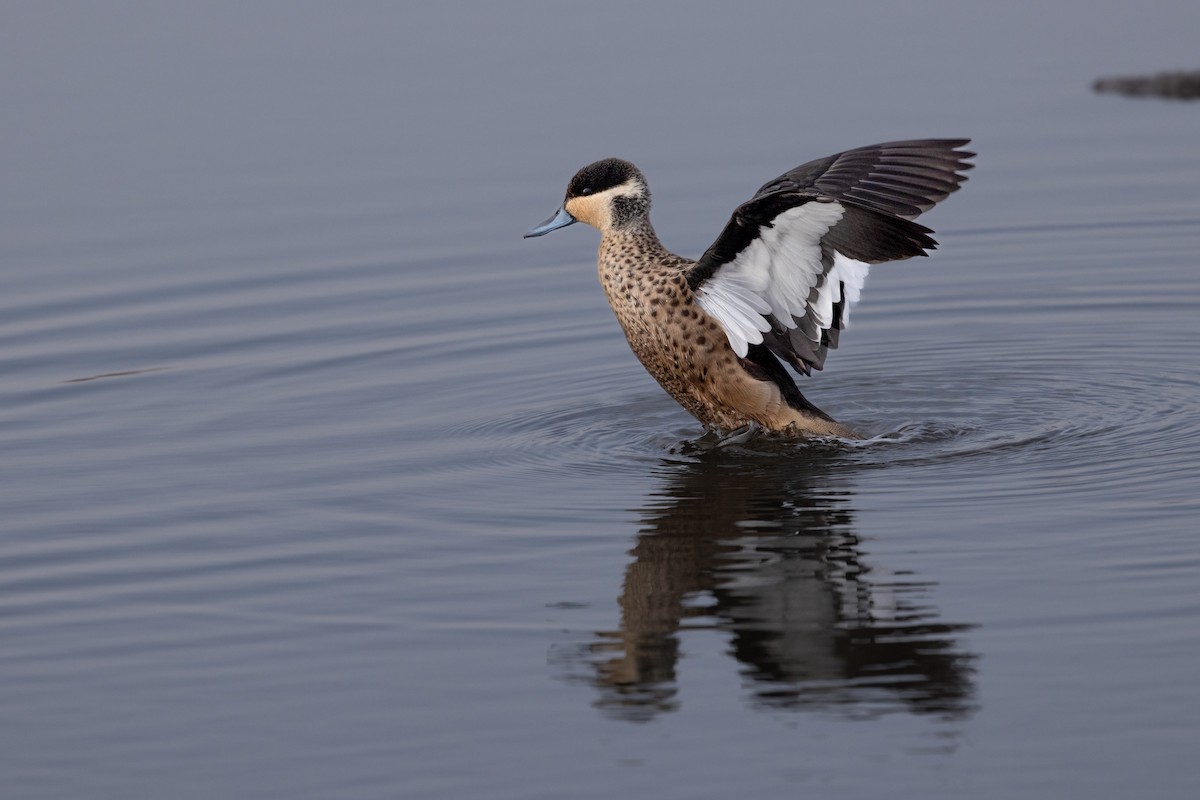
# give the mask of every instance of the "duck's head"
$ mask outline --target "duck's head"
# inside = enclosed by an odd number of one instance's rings
[[[644,224],[650,208],[650,193],[644,176],[632,163],[616,158],[608,158],[591,164],[577,172],[568,185],[563,205],[551,218],[527,232],[525,238],[540,236],[579,221],[589,224],[604,233]]]

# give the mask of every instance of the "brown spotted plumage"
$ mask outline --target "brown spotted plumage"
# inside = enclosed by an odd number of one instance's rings
[[[610,158],[585,167],[571,179],[563,206],[554,217],[525,235],[535,237],[580,220],[602,231],[598,262],[599,281],[635,355],[666,391],[709,429],[727,432],[755,424],[772,431],[798,435],[855,435],[805,399],[779,358],[803,373],[822,368],[827,349],[835,348],[870,264],[921,255],[936,246],[928,229],[910,220],[958,188],[970,153],[958,150],[967,140],[918,140],[859,148],[798,167],[765,186],[737,210],[719,238],[697,262],[676,255],[663,248],[649,220],[650,193],[643,175],[629,162]]]
[[[598,267],[599,281],[635,355],[647,370],[674,399],[707,427],[730,432],[754,421],[771,430],[786,430],[791,426],[798,432],[844,435],[849,431],[826,418],[789,407],[777,385],[754,377],[728,345],[722,327],[696,304],[695,297],[687,282],[687,272],[696,263],[666,251],[647,220],[642,225],[604,231],[599,250]],[[627,266],[631,258],[637,267]]]

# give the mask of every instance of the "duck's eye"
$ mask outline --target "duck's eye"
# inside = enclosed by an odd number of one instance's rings
[[[594,190],[590,187],[585,187],[580,191],[580,195],[590,195]]]

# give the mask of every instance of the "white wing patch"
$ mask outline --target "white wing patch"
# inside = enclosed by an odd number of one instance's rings
[[[828,330],[833,323],[833,306],[842,300],[843,288],[845,295],[845,304],[842,310],[841,321],[842,330],[848,327],[850,310],[859,300],[869,269],[870,264],[849,258],[835,251],[833,264],[810,308],[810,313],[821,329]]]
[[[740,358],[746,356],[750,344],[760,344],[771,325],[764,315],[770,314],[789,330],[797,327],[794,318],[810,317],[820,329],[829,329],[833,323],[833,306],[841,301],[844,285],[846,302],[842,317],[843,327],[848,320],[849,307],[858,301],[870,265],[836,253],[829,274],[824,274],[820,244],[821,238],[843,217],[844,209],[839,203],[814,201],[785,211],[772,220],[772,227],[762,227],[758,237],[731,261],[723,265],[697,289],[697,303],[721,324],[733,349]]]

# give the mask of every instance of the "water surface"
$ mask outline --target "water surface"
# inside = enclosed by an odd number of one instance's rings
[[[0,763],[11,797],[722,797],[731,795],[1194,797],[1198,727],[1200,364],[1200,104],[1094,95],[1095,77],[1191,69],[1200,14],[1190,4],[966,9],[939,3],[863,9],[507,5],[434,9],[265,3],[179,10],[133,4],[14,7],[1,34],[5,192],[0,197]],[[595,282],[595,232],[577,226],[533,242],[519,236],[554,208],[572,171],[608,154],[636,160],[655,188],[655,222],[666,245],[693,257],[710,244],[732,208],[785,168],[845,147],[912,136],[973,136],[979,164],[964,189],[927,217],[942,246],[931,258],[875,267],[841,348],[803,389],[815,403],[869,435],[864,442],[714,446],[635,363]]]

